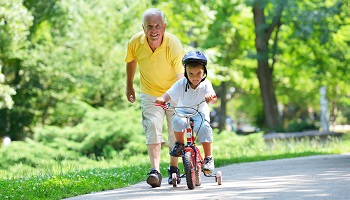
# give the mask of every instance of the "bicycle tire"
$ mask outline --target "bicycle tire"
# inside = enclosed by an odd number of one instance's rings
[[[194,159],[191,152],[186,152],[184,156],[183,165],[184,163],[184,168],[186,176],[186,180],[188,188],[191,190],[195,188],[196,179],[195,172],[195,166]]]
[[[179,176],[178,178],[176,173],[172,173],[172,181],[173,187],[177,187],[178,181],[179,178],[180,180]]]

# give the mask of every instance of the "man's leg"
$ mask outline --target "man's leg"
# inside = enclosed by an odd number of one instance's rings
[[[162,128],[164,121],[164,117],[165,113],[163,109],[154,105],[156,97],[144,94],[140,94],[141,105],[142,109],[142,123],[146,136],[146,143],[149,157],[152,168],[148,175],[146,182],[153,187],[161,187],[162,176],[160,172],[160,165],[161,145],[164,141],[162,135]]]
[[[176,140],[174,132],[172,129],[173,111],[168,111],[170,110],[166,111],[166,116],[168,131],[168,143],[169,151],[170,151]],[[178,157],[176,157],[170,156],[170,166],[178,167]]]
[[[160,160],[161,148],[161,144],[149,144],[147,145],[149,158],[150,159],[151,167],[155,169],[159,172],[160,172],[159,165],[160,167]]]

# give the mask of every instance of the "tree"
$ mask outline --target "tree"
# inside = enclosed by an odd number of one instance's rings
[[[267,2],[263,0],[256,0],[253,5],[253,9],[255,29],[255,43],[257,55],[257,61],[258,65],[257,70],[257,74],[260,85],[260,90],[264,108],[264,112],[265,116],[266,124],[269,129],[273,130],[280,126],[281,121],[279,116],[278,109],[277,101],[273,81],[273,68],[274,60],[273,62],[274,55],[269,52],[271,52],[269,43],[274,29],[276,34],[274,42],[276,45],[278,36],[277,36],[279,29],[281,25],[281,17],[287,1],[275,1],[273,6],[276,6],[275,11],[270,18],[270,22],[267,22],[265,14],[265,9],[267,6]],[[268,63],[271,58],[272,60],[272,64]]]
[[[6,85],[4,84],[5,80],[5,76],[1,71],[2,66],[0,64],[0,109],[11,109],[14,103],[11,97],[11,95],[15,95],[16,94],[15,90],[8,85]]]
[[[288,6],[285,16],[285,24],[282,37],[288,39],[288,44],[285,42],[279,47],[283,53],[282,55],[284,59],[280,59],[280,68],[277,72],[276,77],[286,76],[284,79],[276,78],[283,81],[276,82],[280,89],[277,92],[287,94],[279,101],[286,107],[293,107],[295,114],[290,117],[304,118],[299,114],[308,113],[307,109],[313,109],[316,114],[319,107],[319,88],[323,86],[327,86],[328,90],[327,94],[330,101],[331,120],[334,124],[339,116],[339,123],[344,123],[344,116],[348,115],[346,110],[349,110],[346,101],[349,92],[346,88],[348,87],[349,74],[345,72],[349,70],[349,58],[348,54],[349,48],[347,44],[346,34],[349,20],[347,16],[347,9],[346,4],[342,1],[322,1],[315,0],[311,1],[291,1]],[[337,109],[338,105],[341,109]],[[284,117],[288,115],[284,114]]]
[[[216,11],[214,20],[210,24],[207,39],[203,41],[202,47],[206,49],[213,49],[218,52],[215,55],[215,63],[223,67],[216,67],[216,78],[220,80],[217,84],[217,91],[220,101],[220,108],[218,113],[219,117],[218,126],[219,132],[225,129],[226,119],[228,117],[227,108],[228,101],[232,98],[232,94],[233,85],[238,86],[237,79],[235,79],[235,72],[242,70],[242,69],[237,70],[240,65],[236,63],[237,60],[242,59],[243,52],[245,47],[249,46],[249,42],[242,42],[244,39],[243,32],[235,19],[240,18],[244,19],[245,9],[239,9],[240,2],[238,1],[234,2],[225,0],[217,3],[211,2],[210,8]],[[232,68],[234,72],[230,72]]]
[[[27,9],[23,6],[22,1],[16,0],[12,1],[0,1],[0,6],[0,76],[0,137],[6,135],[12,136],[7,127],[11,124],[16,123],[9,118],[9,113],[14,110],[13,106],[14,102],[11,96],[16,94],[15,88],[19,88],[18,82],[21,71],[20,70],[20,62],[29,54],[26,50],[29,44],[26,39],[29,33],[29,29],[32,24],[33,19]],[[13,110],[8,110],[9,107]]]
[[[6,84],[16,89],[16,94],[13,98],[15,104],[12,110],[0,109],[0,130],[7,130],[13,140],[18,140],[27,135],[31,135],[33,128],[38,125],[74,125],[80,121],[81,111],[74,104],[75,99],[86,102],[95,107],[105,107],[111,109],[122,109],[131,105],[122,99],[125,95],[122,89],[125,84],[125,74],[124,51],[131,34],[142,30],[141,23],[141,14],[145,9],[148,3],[132,2],[123,0],[95,1],[63,1],[51,0],[47,1],[41,0],[19,0],[9,3],[8,10],[5,14],[5,28],[12,23],[7,23],[6,18],[13,18],[13,24],[19,24],[19,28],[3,29],[8,31],[1,35],[5,44],[12,40],[17,42],[10,45],[0,45],[8,48],[3,50],[0,58],[3,62],[3,72],[6,77]],[[15,37],[14,31],[22,31],[24,26],[23,32],[18,32],[20,37]],[[19,13],[23,9],[26,13]],[[132,14],[128,9],[133,10]]]

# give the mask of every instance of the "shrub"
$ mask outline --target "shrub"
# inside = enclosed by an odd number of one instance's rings
[[[56,162],[58,163],[63,160],[79,160],[79,154],[75,152],[61,149],[55,149],[48,147],[41,143],[34,141],[30,139],[26,139],[25,141],[17,141],[11,142],[7,147],[0,148],[0,158],[1,156],[0,165],[0,169],[7,169],[12,168],[15,166],[20,166],[25,168],[28,167],[41,169],[45,169],[47,165],[48,165],[50,161]]]
[[[117,155],[117,151],[122,151],[131,141],[134,146],[138,144],[144,144],[144,141],[133,141],[134,137],[138,139],[137,135],[143,135],[140,120],[139,111],[131,110],[112,111],[102,108],[97,109],[89,108],[86,111],[80,123],[74,126],[62,128],[55,126],[45,126],[36,129],[34,135],[35,140],[51,147],[58,148],[65,148],[69,150],[73,150],[85,155],[92,156],[96,158],[101,157],[108,158],[112,158]],[[134,153],[139,148],[134,148],[130,153]]]

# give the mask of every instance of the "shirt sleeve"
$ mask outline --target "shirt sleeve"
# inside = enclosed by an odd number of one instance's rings
[[[183,92],[180,91],[184,91],[183,84],[185,78],[183,78],[174,83],[171,87],[167,92],[167,93],[170,97],[172,101],[178,101],[181,97],[182,99]]]
[[[127,47],[127,51],[125,59],[125,62],[130,62],[135,59],[134,53],[133,53],[131,45],[131,41],[129,41]]]
[[[185,52],[182,45],[180,40],[175,36],[171,34],[169,34],[170,38],[169,37],[170,43],[170,47],[172,58],[172,64],[174,67],[175,73],[178,74],[183,74],[184,72],[184,68],[182,64],[182,60],[185,54]]]
[[[136,59],[136,52],[139,47],[138,42],[140,39],[141,34],[142,36],[142,32],[140,32],[133,35],[128,42],[127,46],[127,50],[125,58],[125,62],[130,62]]]

